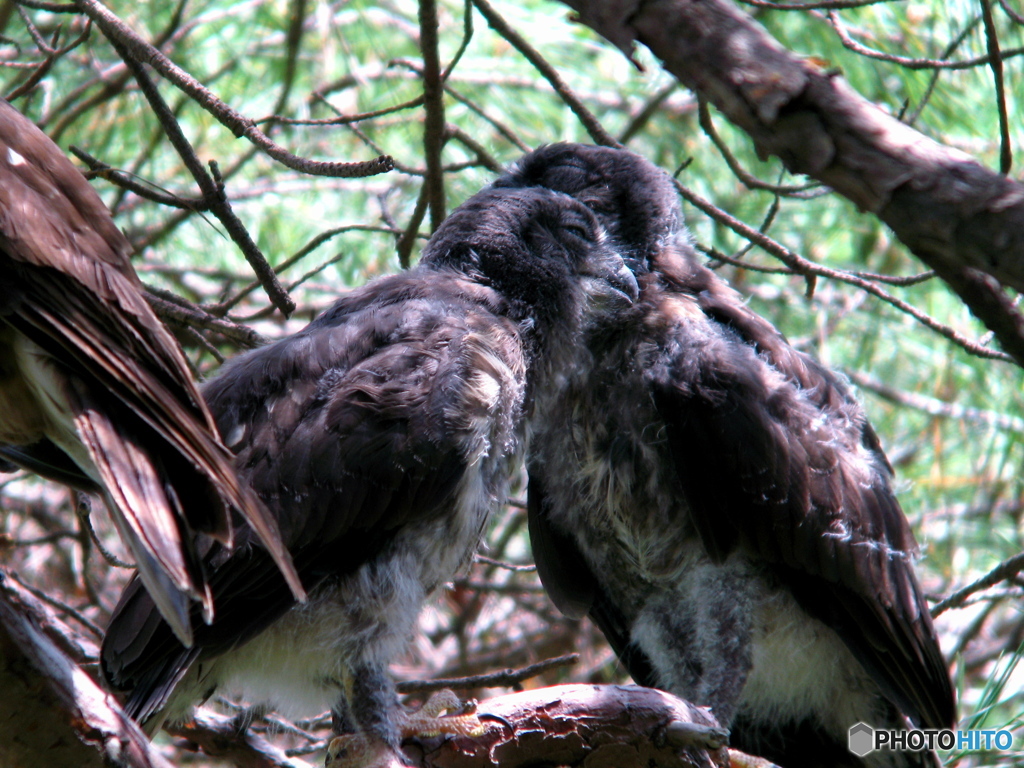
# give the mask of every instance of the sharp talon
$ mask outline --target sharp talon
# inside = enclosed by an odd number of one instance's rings
[[[433,694],[417,712],[406,714],[402,727],[403,738],[415,736],[427,737],[445,734],[468,736],[480,736],[486,731],[485,727],[476,714],[476,700],[461,701],[455,693],[449,689],[441,689]],[[452,713],[441,717],[442,711]]]
[[[499,715],[488,713],[483,713],[478,716],[481,721],[488,720],[500,723],[508,728],[511,736],[515,737],[515,728],[509,720]]]

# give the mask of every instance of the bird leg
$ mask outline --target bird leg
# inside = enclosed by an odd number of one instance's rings
[[[403,739],[414,736],[430,737],[444,734],[468,736],[480,736],[484,731],[484,727],[476,714],[476,700],[462,702],[451,689],[441,689],[430,696],[420,709],[412,713],[405,713],[400,728]],[[440,713],[448,711],[448,715],[442,717]]]
[[[420,709],[414,712],[396,711],[393,723],[397,728],[399,740],[415,736],[428,737],[446,734],[468,736],[475,736],[483,733],[484,727],[475,713],[476,701],[462,702],[450,689],[443,689],[434,693]],[[358,732],[339,735],[328,744],[325,768],[397,768],[404,765],[399,751],[373,729],[369,728]],[[335,724],[351,722],[351,717],[336,711],[334,717]],[[450,712],[445,717],[442,712]]]
[[[325,768],[407,768],[395,749],[377,737],[363,732],[337,736],[328,743],[325,761]]]
[[[264,704],[258,704],[253,706],[247,707],[238,712],[231,720],[231,724],[237,735],[244,735],[249,728],[255,721],[263,718],[267,712],[267,706]]]

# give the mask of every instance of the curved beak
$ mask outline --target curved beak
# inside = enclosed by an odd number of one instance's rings
[[[636,277],[620,254],[609,248],[600,248],[595,250],[585,263],[581,271],[582,276],[594,279],[586,281],[588,285],[588,294],[596,298],[609,297],[609,293],[619,301],[624,300],[631,305],[639,298],[639,287]]]

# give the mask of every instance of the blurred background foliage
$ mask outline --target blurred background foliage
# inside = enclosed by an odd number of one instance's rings
[[[146,282],[215,312],[218,301],[243,297],[226,316],[271,338],[297,329],[346,289],[401,268],[396,241],[415,222],[425,166],[418,4],[412,0],[193,0],[176,4],[114,0],[108,7],[187,72],[295,154],[319,160],[362,161],[383,153],[393,156],[399,170],[365,179],[322,178],[287,169],[234,135],[179,90],[161,80],[161,90],[201,160],[216,160],[225,176],[227,197],[268,261],[276,266],[300,307],[287,322],[259,290],[241,291],[254,279],[242,255],[213,217],[152,202],[99,178],[95,184],[138,249],[136,265]],[[1020,370],[1009,363],[976,357],[894,306],[840,280],[806,281],[717,221],[687,206],[690,228],[704,252],[743,260],[720,271],[796,344],[852,378],[899,474],[902,503],[919,536],[925,591],[938,601],[1024,549],[1021,538],[1024,413]],[[495,0],[494,9],[549,63],[610,134],[672,173],[691,190],[815,263],[853,272],[909,277],[925,270],[877,220],[836,195],[755,156],[749,140],[711,109],[703,122],[696,98],[673,81],[644,49],[636,52],[641,71],[553,2]],[[851,9],[771,10],[762,2],[744,6],[786,47],[840,73],[866,97],[940,142],[960,148],[991,168],[999,167],[999,128],[992,69],[978,59],[989,52],[980,2],[929,0],[925,2],[879,2]],[[71,144],[148,186],[188,198],[199,193],[115,50],[95,27],[79,46],[57,55],[46,51],[70,43],[85,30],[85,17],[0,0],[0,90],[34,120],[66,150]],[[469,4],[438,0],[441,68],[466,46],[445,84],[445,192],[449,211],[531,147],[556,141],[590,141],[586,129],[538,70]],[[593,629],[562,620],[541,594],[533,573],[481,562],[431,611],[400,678],[477,673],[579,650],[582,663],[540,681],[621,679],[624,673]],[[82,625],[102,626],[125,574],[96,555],[65,492],[16,476],[1,489],[2,561],[67,607]],[[1021,744],[1022,675],[1013,671],[1024,636],[1024,581],[1014,576],[938,617],[943,646],[959,678],[964,724],[985,715],[988,727],[1011,727]],[[989,6],[1003,61],[1011,144],[1018,163],[1024,141],[1021,19],[1007,0]],[[940,281],[933,279],[885,289],[965,337],[987,344],[986,331]],[[513,503],[495,522],[489,555],[514,564],[530,563],[521,508]],[[216,332],[194,329],[180,336],[204,376],[238,349]],[[960,765],[1017,764],[1013,755],[954,755]],[[105,515],[93,517],[100,541],[120,552]],[[370,119],[311,125],[285,123],[355,116],[393,109]],[[288,262],[323,233],[342,228],[293,263]],[[736,174],[737,167],[764,183],[753,188]],[[961,67],[935,67],[935,60],[965,62]],[[428,216],[418,228],[419,244],[428,233]]]

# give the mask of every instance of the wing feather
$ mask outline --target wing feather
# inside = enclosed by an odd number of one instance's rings
[[[185,530],[189,526],[229,543],[232,535],[228,506],[237,508],[259,533],[300,597],[301,588],[270,517],[255,497],[237,482],[229,452],[216,440],[214,422],[197,389],[180,348],[146,303],[140,283],[129,262],[131,247],[88,182],[44,134],[6,102],[0,103],[0,274],[6,290],[0,302],[0,318],[34,345],[16,374],[29,387],[50,426],[18,436],[18,417],[0,417],[3,434],[24,445],[47,437],[77,459],[88,462],[79,447],[67,444],[73,418],[80,427],[95,419],[90,438],[82,438],[92,465],[81,468],[95,480],[136,486],[145,475],[148,492],[133,494],[136,505],[112,510],[122,530],[136,531],[128,541],[137,559],[163,569],[175,587],[200,598],[207,592],[198,568],[184,566],[198,561]],[[139,451],[123,468],[117,463],[126,456],[111,443],[123,437]],[[77,406],[66,401],[66,388],[52,385],[63,377],[73,379]],[[25,451],[28,466],[45,471],[47,462],[36,461]],[[98,418],[81,410],[85,402],[105,415]],[[181,596],[167,594],[161,603],[180,602]],[[161,589],[154,575],[147,579],[153,589]],[[56,480],[67,478],[67,472],[54,472]],[[17,355],[5,348],[5,362]],[[128,498],[115,489],[111,496]],[[178,628],[187,639],[188,627]]]
[[[343,301],[300,334],[240,358],[204,389],[211,409],[237,452],[238,471],[273,513],[306,589],[312,591],[327,579],[344,577],[373,559],[408,523],[435,519],[456,506],[460,483],[472,459],[463,429],[452,418],[481,359],[465,351],[486,336],[488,353],[519,374],[502,390],[496,410],[513,418],[522,397],[523,364],[515,326],[460,295],[460,285],[423,272],[384,281],[393,289],[369,303],[365,297],[381,289],[374,284]],[[293,606],[295,601],[261,549],[241,529],[239,545],[231,553],[214,544],[205,559],[216,610],[213,624],[195,627],[195,645],[200,659],[215,656],[254,637]],[[104,674],[115,688],[133,691],[128,711],[143,717],[163,708],[172,686],[196,656],[178,643],[167,629],[151,631],[155,614],[145,595],[126,592],[111,622],[103,655]],[[417,289],[438,297],[428,303],[408,296]]]
[[[774,566],[807,611],[832,626],[904,710],[922,727],[948,727],[954,719],[953,695],[924,599],[913,572],[914,538],[891,487],[892,471],[864,414],[841,381],[815,361],[791,348],[772,326],[745,308],[737,295],[703,267],[668,253],[657,266],[669,290],[654,293],[665,305],[651,316],[659,318],[684,318],[655,329],[657,353],[647,373],[653,399],[668,429],[669,444],[699,533],[711,555],[721,558],[740,545]]]

